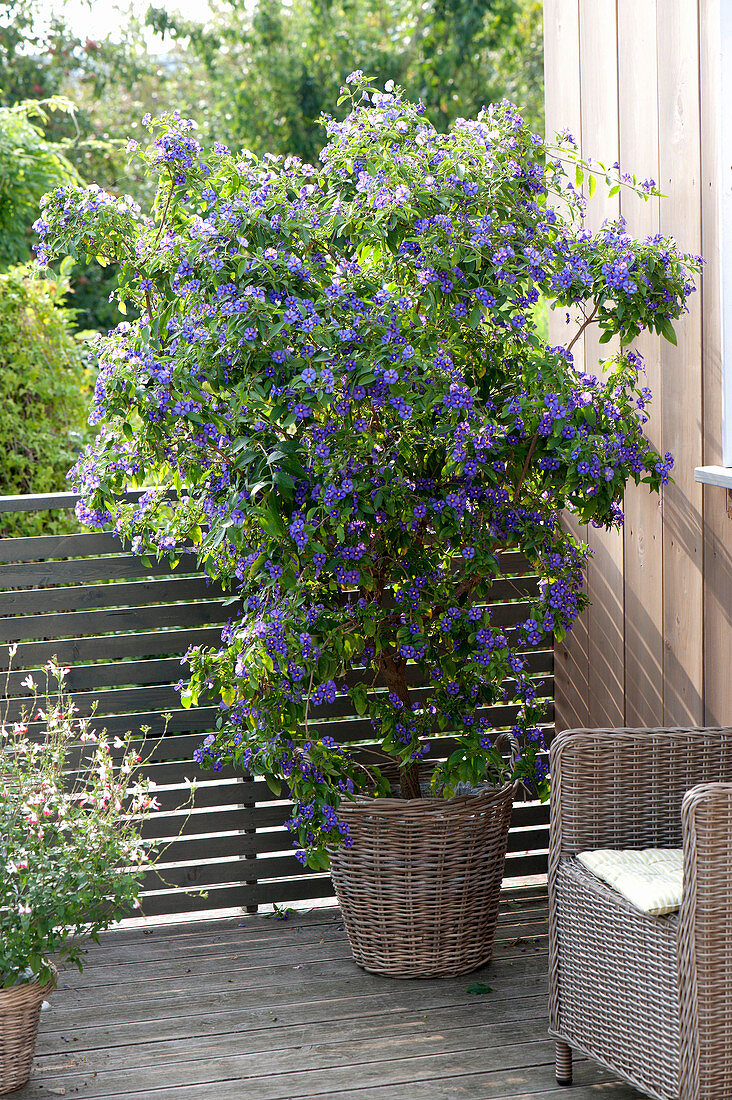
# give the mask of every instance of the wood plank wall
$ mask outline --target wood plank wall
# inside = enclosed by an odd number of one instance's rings
[[[626,522],[622,534],[587,533],[594,554],[586,584],[593,605],[556,656],[556,728],[591,725],[732,724],[732,517],[723,488],[695,484],[694,466],[721,463],[721,346],[718,232],[718,0],[544,0],[546,111],[547,135],[569,126],[585,154],[610,164],[618,157],[623,170],[656,179],[666,197],[646,203],[626,192],[615,206],[597,192],[587,211],[591,229],[620,211],[633,235],[673,234],[683,250],[703,254],[706,263],[700,287],[678,329],[678,347],[646,335],[638,343],[655,398],[648,434],[656,447],[675,456],[674,481],[660,498],[631,486],[625,497]],[[597,337],[588,330],[582,351],[585,370],[598,369]],[[568,339],[564,318],[553,315],[550,332],[554,343]]]

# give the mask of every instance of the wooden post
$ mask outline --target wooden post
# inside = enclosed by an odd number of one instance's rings
[[[258,881],[256,876],[257,864],[257,856],[256,847],[254,844],[251,852],[245,851],[245,875],[250,877],[245,877],[245,886],[256,886]],[[252,903],[245,906],[247,914],[257,914],[259,907],[257,904]],[[256,837],[256,825],[245,827],[244,832],[245,836]],[[254,810],[256,807],[256,801],[248,801],[244,803],[245,810]],[[242,780],[246,783],[252,783],[254,777],[247,772],[246,771]]]

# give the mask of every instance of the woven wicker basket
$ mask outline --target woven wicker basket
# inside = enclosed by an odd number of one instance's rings
[[[54,981],[41,986],[35,981],[0,990],[0,1096],[22,1088],[29,1079],[38,1030],[42,1001],[54,990]]]
[[[449,799],[358,798],[340,804],[339,815],[349,824],[354,843],[332,853],[332,876],[355,961],[367,971],[394,977],[432,977],[465,974],[487,963],[491,958],[514,792],[513,784],[501,788]]]

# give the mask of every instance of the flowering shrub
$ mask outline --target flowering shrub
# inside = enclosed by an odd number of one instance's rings
[[[397,762],[403,795],[419,797],[418,764],[430,758],[435,792],[504,774],[486,707],[513,701],[522,754],[518,770],[544,786],[540,749],[544,710],[524,652],[568,631],[586,599],[581,590],[587,549],[559,526],[562,508],[603,527],[620,524],[623,489],[630,478],[655,490],[668,479],[672,456],[656,454],[642,433],[650,392],[641,384],[642,360],[626,345],[645,328],[673,338],[672,322],[683,313],[697,263],[662,237],[633,241],[620,221],[587,232],[576,177],[587,171],[568,134],[550,149],[505,101],[441,134],[396,88],[378,92],[358,72],[349,77],[351,111],[344,123],[328,119],[321,165],[199,148],[192,123],[174,115],[148,123],[152,144],[131,150],[161,180],[152,217],[94,188],[62,188],[48,196],[38,225],[42,257],[68,251],[114,258],[122,264],[122,299],[140,313],[101,342],[101,368],[91,420],[102,429],[73,472],[85,523],[112,525],[138,550],[174,558],[191,551],[236,594],[232,618],[217,650],[192,649],[185,703],[211,692],[221,699],[222,720],[195,755],[207,767],[232,759],[274,786],[286,779],[297,803],[292,822],[299,859],[326,867],[325,847],[343,841],[337,805],[355,789],[386,792],[379,761]],[[521,550],[541,580],[528,616],[510,632],[493,623],[487,606],[506,551]],[[313,726],[320,706],[334,704],[370,718],[378,749],[365,759],[329,737],[327,723]],[[599,376],[576,369],[571,349],[590,324],[620,342]],[[547,346],[533,320],[541,297],[580,316],[563,347]],[[136,505],[119,504],[118,495],[130,485],[155,483]],[[589,176],[616,188],[625,182],[616,170],[592,169]],[[653,182],[628,185],[655,194]]]
[[[0,730],[0,988],[36,979],[43,985],[54,974],[51,957],[82,967],[83,943],[138,906],[139,882],[149,864],[151,846],[140,837],[140,824],[156,806],[148,782],[139,778],[139,759],[128,741],[116,737],[114,743],[92,729],[89,720],[75,717],[75,707],[63,688],[65,670],[50,662],[45,671],[58,682],[56,697],[46,710],[37,711],[32,717],[45,725],[43,740],[31,739],[26,722],[5,723]],[[31,677],[23,683],[33,690]],[[116,763],[113,752],[122,756]]]

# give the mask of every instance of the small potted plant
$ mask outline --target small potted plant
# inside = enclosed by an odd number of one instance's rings
[[[56,965],[73,964],[81,970],[86,940],[98,941],[99,932],[137,908],[140,883],[150,861],[150,845],[140,835],[141,824],[156,805],[149,783],[139,776],[139,758],[129,738],[111,741],[102,733],[97,734],[88,719],[79,718],[63,684],[67,671],[50,661],[45,671],[57,686],[39,708],[37,698],[29,721],[5,722],[0,728],[0,1015],[0,1095],[24,1086],[30,1074],[42,1001],[55,988]],[[24,683],[33,693],[36,687],[30,675]]]
[[[285,783],[296,803],[290,824],[299,861],[332,872],[357,960],[367,968],[393,974],[451,974],[478,967],[490,957],[513,787],[520,777],[545,794],[544,707],[526,652],[564,636],[583,606],[582,582],[588,549],[561,525],[563,509],[599,526],[618,526],[625,483],[643,481],[655,492],[668,477],[672,457],[657,455],[643,434],[649,395],[631,341],[645,328],[673,339],[673,321],[684,312],[698,262],[663,237],[632,241],[619,221],[590,234],[583,224],[582,179],[656,195],[655,186],[580,161],[568,134],[551,148],[504,102],[438,133],[422,109],[393,87],[378,91],[357,71],[344,88],[345,120],[325,119],[327,141],[318,166],[198,144],[193,123],[173,115],[148,124],[153,140],[131,151],[160,182],[151,216],[97,188],[62,188],[48,196],[38,226],[41,259],[68,252],[120,262],[120,299],[132,317],[103,340],[93,419],[102,429],[73,472],[85,523],[113,526],[140,551],[173,558],[194,551],[210,574],[232,588],[232,619],[218,648],[193,651],[184,704],[211,692],[222,701],[219,728],[195,754],[205,767],[232,760],[279,791]],[[509,554],[522,554],[540,581],[529,611],[511,631],[493,619],[488,606]],[[590,325],[615,348],[597,375],[576,367],[572,349]],[[501,753],[489,708],[512,704],[518,753]],[[541,308],[567,313],[567,339],[553,347],[541,333]],[[356,745],[334,739],[327,718],[354,712],[362,717]],[[134,505],[119,503],[122,490],[143,483],[155,485]]]

